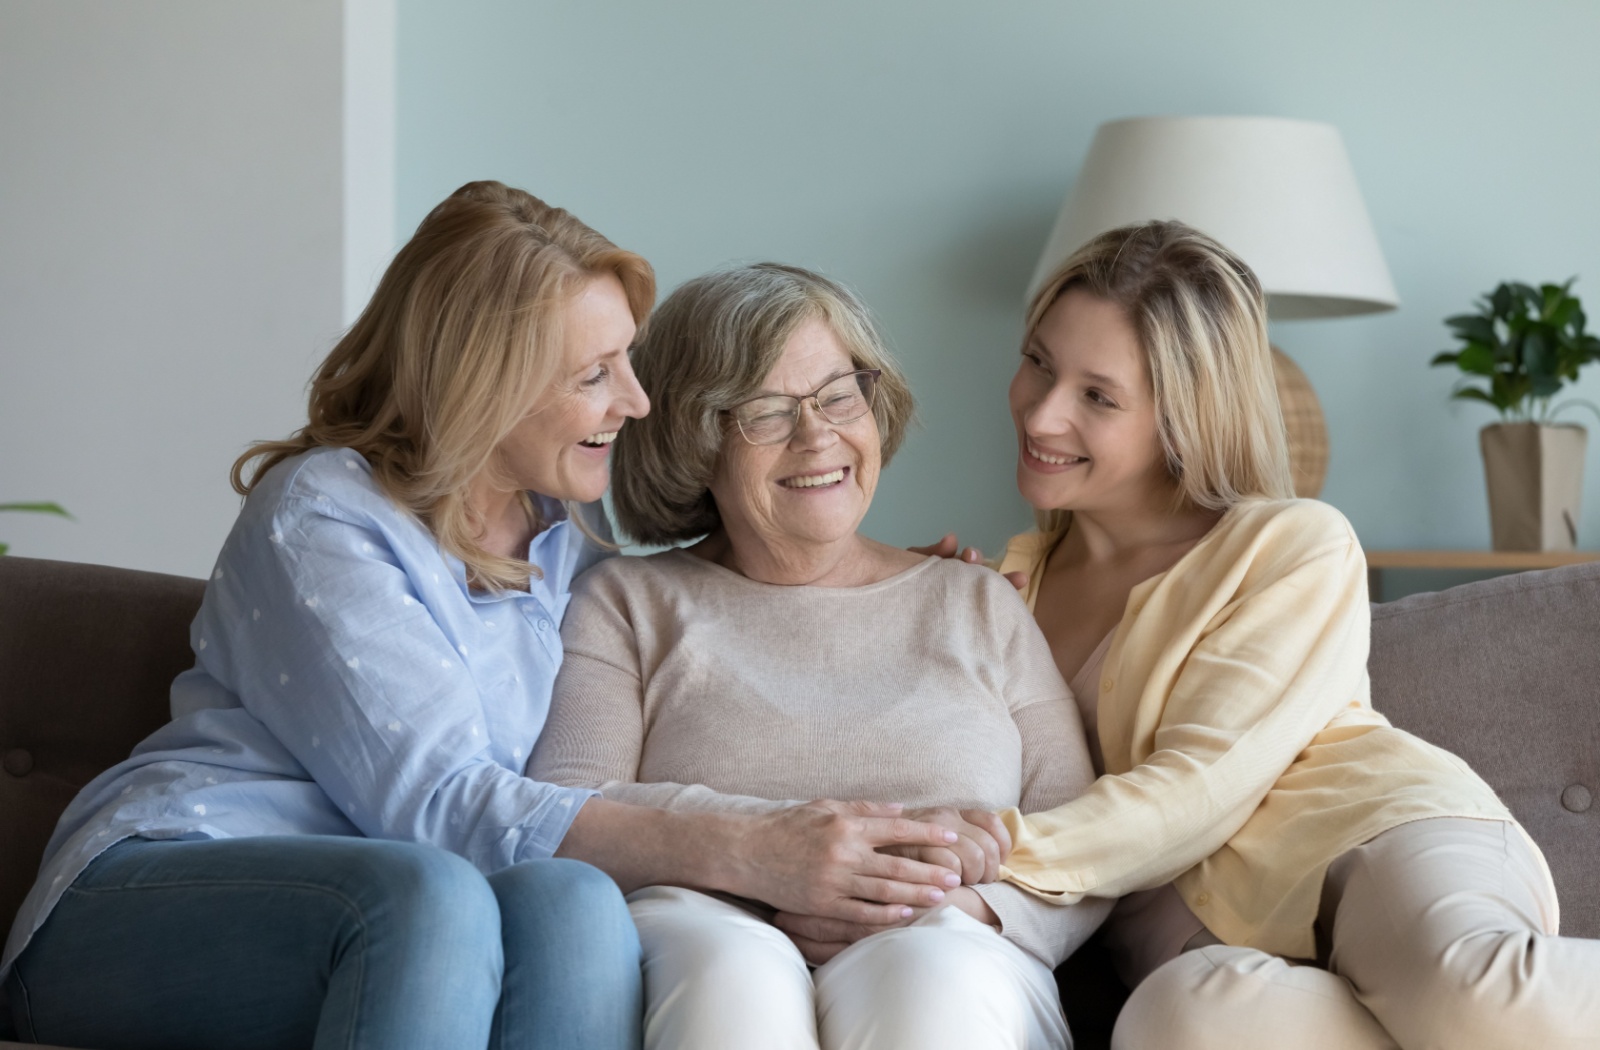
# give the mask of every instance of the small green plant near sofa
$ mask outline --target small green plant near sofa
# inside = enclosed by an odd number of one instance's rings
[[[1583,427],[1556,419],[1567,408],[1584,406],[1600,417],[1600,407],[1576,397],[1557,404],[1552,401],[1565,385],[1577,381],[1581,368],[1600,359],[1600,338],[1586,331],[1586,317],[1578,298],[1570,292],[1575,277],[1562,284],[1543,284],[1537,288],[1518,282],[1504,282],[1476,301],[1477,312],[1449,317],[1444,322],[1462,346],[1436,355],[1431,364],[1454,367],[1462,373],[1450,397],[1487,404],[1497,410],[1501,419],[1482,428],[1479,436],[1489,501],[1492,546],[1497,550],[1545,551],[1577,549],[1587,433]]]
[[[72,515],[59,505],[52,502],[35,502],[31,503],[10,503],[0,504],[0,512],[28,512],[53,514],[72,520]],[[0,542],[0,556],[4,556],[9,549],[8,545]]]
[[[1450,396],[1456,399],[1480,401],[1496,408],[1504,421],[1552,425],[1555,416],[1569,406],[1582,405],[1600,413],[1592,403],[1575,400],[1552,406],[1552,399],[1566,383],[1575,381],[1583,365],[1600,360],[1600,338],[1586,331],[1586,318],[1579,299],[1570,292],[1575,277],[1560,285],[1546,283],[1537,288],[1518,282],[1505,282],[1477,301],[1478,312],[1447,317],[1445,324],[1463,345],[1459,350],[1440,353],[1433,358],[1431,365],[1455,365],[1464,375]],[[1487,379],[1487,387],[1475,384],[1481,379]]]

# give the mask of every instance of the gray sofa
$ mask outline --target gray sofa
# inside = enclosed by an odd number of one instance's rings
[[[1488,779],[1545,850],[1560,893],[1564,933],[1600,938],[1600,721],[1600,567],[1599,563],[1496,579],[1374,606],[1371,668],[1374,704],[1397,724],[1459,754]],[[192,662],[186,631],[203,591],[204,581],[78,564],[0,557],[0,883],[0,917],[8,925],[33,879],[40,855],[59,814],[81,785],[128,753],[134,744],[167,719],[167,685]],[[1056,974],[1081,1050],[1107,1046],[1111,1024],[1125,995],[1093,941]],[[10,1016],[0,1007],[0,1041]]]

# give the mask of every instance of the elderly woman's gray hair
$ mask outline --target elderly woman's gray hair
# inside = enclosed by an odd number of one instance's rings
[[[873,411],[879,431],[885,466],[899,447],[913,413],[913,400],[906,379],[883,345],[863,303],[842,285],[808,270],[771,262],[719,270],[684,283],[659,305],[632,357],[633,367],[653,406],[649,415],[624,425],[614,447],[612,496],[619,527],[637,542],[663,545],[696,539],[719,528],[720,517],[708,488],[730,426],[725,411],[758,394],[795,331],[813,318],[824,321],[857,367],[882,370]]]

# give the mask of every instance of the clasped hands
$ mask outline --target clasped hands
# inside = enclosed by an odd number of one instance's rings
[[[939,807],[907,809],[897,804],[821,800],[775,813],[765,835],[752,837],[749,863],[760,866],[761,899],[778,909],[774,921],[812,965],[820,965],[862,937],[910,923],[941,903],[957,907],[983,922],[998,927],[999,920],[973,886],[994,881],[1012,845],[1008,831],[996,815],[986,810]]]

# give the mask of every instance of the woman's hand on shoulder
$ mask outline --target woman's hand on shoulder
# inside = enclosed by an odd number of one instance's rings
[[[981,551],[974,547],[960,548],[956,533],[947,533],[934,544],[920,547],[914,546],[907,548],[912,552],[920,555],[945,558],[955,558],[973,564],[980,564],[984,560]]]
[[[955,558],[971,564],[982,564],[985,560],[980,550],[974,547],[960,548],[956,533],[946,533],[936,544],[919,547],[915,546],[908,548],[911,552],[926,556],[946,558]],[[1025,590],[1028,582],[1028,574],[1018,571],[1013,571],[1002,574],[1019,591]]]

